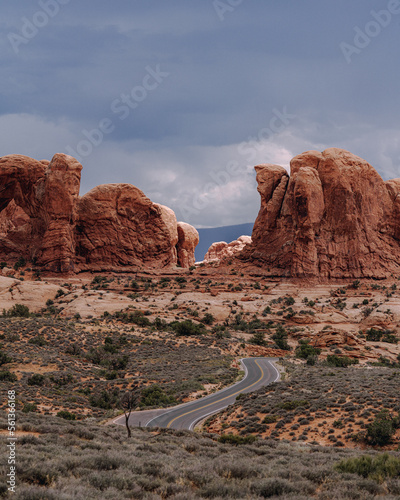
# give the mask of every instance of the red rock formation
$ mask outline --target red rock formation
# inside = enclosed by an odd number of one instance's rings
[[[356,347],[360,348],[366,344],[365,339],[360,338],[354,333],[341,330],[326,329],[312,334],[305,331],[291,333],[290,336],[295,339],[308,340],[313,347],[322,348],[326,348],[335,345]]]
[[[0,259],[15,261],[22,256],[44,269],[59,272],[108,269],[143,266],[160,267],[177,264],[177,254],[180,254],[180,265],[185,268],[194,263],[194,249],[198,242],[198,233],[191,225],[180,223],[180,237],[178,242],[178,227],[174,212],[167,207],[153,203],[137,188],[128,184],[114,184],[98,186],[84,196],[79,198],[80,177],[82,167],[78,161],[64,154],[56,154],[50,163],[44,160],[40,162],[24,156],[12,155],[0,158],[0,248]]]
[[[11,200],[8,205],[0,214],[0,248],[8,249],[8,254],[13,254],[16,259],[23,253],[20,248],[24,248],[29,240],[31,233],[30,217],[26,214],[22,208],[17,205],[14,200]]]
[[[237,254],[243,250],[246,245],[251,243],[251,237],[242,235],[238,239],[231,242],[229,244],[223,241],[213,243],[209,248],[204,258],[204,262],[214,261],[218,261],[222,259],[227,257],[231,257]]]
[[[195,258],[194,254],[195,248],[199,242],[199,235],[196,229],[192,226],[188,224],[180,221],[177,225],[178,235],[177,253],[178,259],[178,264],[182,267],[189,267],[195,264]]]
[[[147,265],[153,267],[162,267],[172,264],[177,264],[174,260],[174,249],[177,239],[171,232],[171,214],[164,208],[157,204],[152,203],[138,188],[128,184],[109,184],[98,186],[79,199],[78,218],[76,235],[77,243],[77,264],[79,269],[101,269],[125,266],[136,266]]]
[[[46,161],[39,162],[28,157],[17,155],[11,155],[0,158],[0,182],[3,188],[0,194],[0,208],[4,209],[0,215],[0,219],[8,219],[8,230],[4,232],[6,225],[2,224],[3,232],[0,242],[0,252],[8,258],[16,259],[22,256],[29,260],[33,260],[39,265],[50,270],[66,272],[74,268],[74,207],[79,191],[81,165],[74,158],[61,154],[57,154],[50,163]]]
[[[305,152],[291,160],[291,178],[283,168],[275,165],[260,165],[256,167],[258,187],[261,197],[261,208],[254,227],[251,245],[244,250],[242,258],[270,267],[273,273],[288,276],[298,277],[319,276],[327,278],[358,277],[384,277],[400,270],[400,179],[384,182],[374,168],[364,160],[344,150],[330,148],[321,153],[314,151]]]
[[[56,154],[46,169],[43,193],[37,193],[42,209],[42,221],[44,228],[44,235],[39,249],[36,255],[37,264],[45,268],[55,271],[66,272],[74,270],[75,248],[76,203],[78,199],[82,166],[75,158],[62,154]]]

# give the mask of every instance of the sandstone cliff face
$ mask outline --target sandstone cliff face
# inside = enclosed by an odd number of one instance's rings
[[[204,262],[214,261],[218,261],[222,259],[227,257],[231,257],[237,254],[243,250],[246,245],[250,244],[252,240],[250,236],[243,235],[236,240],[229,243],[222,241],[213,243],[208,250],[204,258]]]
[[[67,272],[74,269],[75,255],[75,235],[76,213],[76,203],[78,199],[82,167],[80,163],[69,155],[57,154],[53,158],[47,168],[42,190],[36,193],[42,208],[41,215],[44,231],[43,239],[36,256],[37,264],[43,267],[62,272]]]
[[[152,267],[163,267],[170,264],[176,264],[176,259],[174,260],[176,240],[175,235],[171,234],[170,220],[172,216],[165,208],[153,203],[137,188],[128,184],[110,184],[98,186],[79,199],[78,208],[78,219],[76,235],[77,245],[76,251],[78,269],[93,269],[115,266],[133,266],[148,265]]]
[[[194,254],[195,248],[199,242],[199,235],[197,230],[192,226],[186,223],[180,222],[177,224],[178,236],[177,252],[178,260],[178,265],[185,268],[191,266],[195,264],[195,258]]]
[[[169,208],[152,202],[137,187],[127,184],[113,184],[98,186],[82,197],[78,197],[82,166],[76,159],[63,154],[56,154],[50,162],[44,160],[40,162],[24,156],[12,155],[0,158],[0,259],[6,261],[16,261],[20,256],[47,270],[58,272],[110,269],[144,266],[160,268],[178,263],[178,252],[184,253],[179,262],[183,268],[194,263],[194,249],[198,242],[198,232],[190,225],[181,223],[182,235],[178,240],[178,225],[174,212]]]
[[[40,162],[21,155],[11,155],[0,158],[0,184],[2,188],[0,195],[0,209],[6,210],[0,214],[0,218],[8,220],[8,229],[4,232],[5,226],[3,225],[0,250],[4,257],[15,259],[22,256],[46,268],[57,271],[68,271],[73,269],[74,249],[74,223],[73,208],[79,192],[80,174],[82,167],[73,157],[60,154],[54,156],[52,162]],[[16,222],[17,218],[25,220],[24,224]],[[15,210],[12,215],[9,210]]]
[[[284,168],[274,165],[260,165],[256,167],[258,187],[261,198],[261,208],[254,227],[251,244],[243,251],[243,258],[268,266],[277,274],[296,277],[320,276],[327,278],[358,277],[383,277],[400,271],[400,179],[384,182],[374,168],[364,160],[344,150],[331,148],[322,152],[310,151],[297,156],[292,160],[290,177]]]

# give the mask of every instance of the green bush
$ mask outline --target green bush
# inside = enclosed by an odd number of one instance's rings
[[[309,340],[300,340],[298,344],[298,346],[295,351],[296,357],[307,360],[311,359],[318,356],[321,352],[321,349],[317,348],[314,347],[310,345]]]
[[[372,329],[369,329],[365,332],[367,341],[372,341],[379,342],[379,341],[391,343],[398,343],[398,338],[394,335],[392,330],[379,330],[374,328],[370,328]]]
[[[23,408],[22,411],[24,413],[36,412],[37,410],[37,405],[33,403],[25,403]]]
[[[45,339],[42,335],[37,335],[33,337],[27,341],[31,344],[37,345],[39,346],[43,346],[47,345],[47,343]]]
[[[215,319],[213,315],[207,312],[201,320],[202,323],[206,325],[212,325],[214,323]]]
[[[293,410],[299,407],[309,406],[310,403],[306,400],[294,400],[290,401],[287,401],[279,404],[278,407],[287,410]]]
[[[13,382],[17,381],[17,376],[13,373],[8,370],[3,370],[1,371],[0,372],[0,381],[6,381]]]
[[[34,385],[38,386],[42,386],[44,384],[45,378],[43,375],[39,374],[33,374],[32,376],[28,378],[27,383],[32,386]]]
[[[367,426],[367,430],[366,437],[367,441],[372,445],[383,446],[391,442],[392,437],[395,433],[396,428],[399,424],[399,420],[392,417],[387,410],[382,410],[377,416],[373,422]]]
[[[7,311],[3,310],[3,316],[12,317],[29,317],[30,315],[29,309],[27,306],[20,304],[15,304],[14,306]]]
[[[287,341],[287,333],[285,329],[280,325],[276,328],[276,332],[272,335],[272,339],[273,339],[277,348],[284,350],[289,350],[291,349]]]
[[[150,320],[146,317],[142,311],[135,311],[128,314],[121,311],[114,314],[115,317],[125,323],[132,323],[136,324],[141,327],[149,326],[150,324]]]
[[[358,364],[360,360],[356,359],[350,358],[346,356],[330,355],[327,356],[327,361],[328,365],[338,367],[347,367],[354,364]]]
[[[170,322],[170,326],[177,336],[184,336],[201,335],[205,333],[204,326],[195,323],[190,320],[185,320],[181,322],[176,321],[171,323]]]
[[[290,306],[294,304],[295,304],[295,299],[291,296],[287,297],[286,297],[284,301],[286,305],[286,306]]]
[[[176,404],[175,398],[166,394],[162,388],[158,384],[154,384],[141,390],[140,406],[160,406],[162,407],[170,405]]]
[[[263,346],[266,344],[265,337],[265,333],[261,331],[258,331],[253,335],[249,341],[251,343],[256,345]]]
[[[263,420],[262,422],[266,424],[271,424],[276,422],[278,417],[275,415],[266,415]]]
[[[381,483],[387,478],[400,477],[400,459],[388,453],[375,456],[367,455],[363,455],[344,460],[334,466],[334,469],[343,473],[347,473],[356,474],[365,478],[372,479]]]
[[[59,411],[56,416],[62,418],[66,420],[76,420],[76,415],[68,411],[64,410],[60,411]]]
[[[256,436],[251,435],[247,436],[242,436],[230,434],[223,434],[218,438],[218,442],[226,444],[230,444],[235,446],[249,444],[253,443],[256,439]]]
[[[26,261],[24,257],[20,257],[14,265],[14,269],[17,270],[26,265]]]
[[[5,365],[3,364],[11,363],[13,361],[11,357],[9,356],[4,352],[0,350],[0,366]]]
[[[107,410],[114,408],[117,403],[118,399],[118,391],[116,388],[114,391],[104,390],[99,394],[91,395],[89,399],[90,406],[101,408]]]

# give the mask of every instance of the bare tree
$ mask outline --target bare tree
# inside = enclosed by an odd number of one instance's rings
[[[135,408],[138,402],[137,390],[137,386],[133,386],[133,388],[125,393],[120,399],[120,403],[124,411],[125,418],[125,422],[128,434],[128,438],[132,437],[131,436],[131,432],[129,424],[129,419],[133,408]]]

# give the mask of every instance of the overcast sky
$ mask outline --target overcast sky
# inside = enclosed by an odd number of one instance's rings
[[[399,72],[400,0],[340,0],[112,0],[18,0],[4,5],[0,23],[1,35],[0,156],[16,153],[49,160],[57,151],[72,154],[83,163],[81,194],[102,183],[125,182],[134,184],[154,201],[172,207],[179,218],[200,228],[253,222],[260,207],[253,165],[270,162],[288,166],[290,158],[306,150],[340,146],[368,160],[385,179],[400,177]]]

